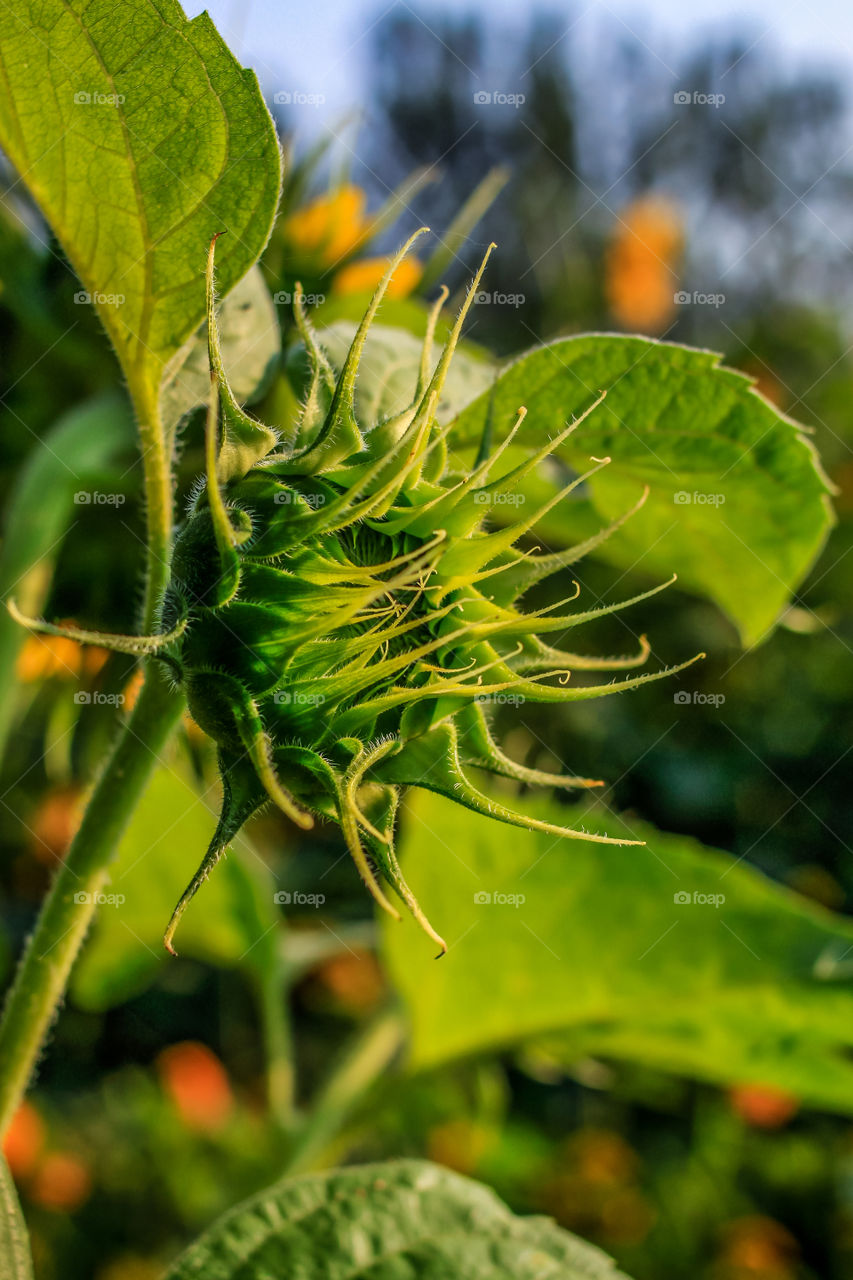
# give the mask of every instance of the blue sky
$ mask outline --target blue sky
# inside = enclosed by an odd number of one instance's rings
[[[412,7],[428,23],[430,13],[475,9],[510,27],[532,7],[519,0],[427,0],[422,4],[401,0],[301,0],[297,5],[275,0],[210,0],[207,5],[189,3],[185,6],[191,15],[206,7],[234,52],[257,71],[266,91],[309,95],[302,107],[306,132],[313,132],[331,115],[337,116],[363,99],[364,56],[369,40],[369,29],[384,12]],[[580,40],[596,40],[615,27],[646,45],[672,71],[674,85],[678,79],[680,49],[709,31],[739,30],[756,43],[773,48],[792,64],[808,63],[836,68],[853,81],[853,4],[848,0],[606,0],[577,0],[572,4],[543,4],[549,13],[562,17]],[[310,99],[325,99],[318,105]]]

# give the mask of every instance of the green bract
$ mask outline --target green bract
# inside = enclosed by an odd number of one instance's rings
[[[217,742],[224,795],[219,823],[205,858],[175,910],[164,940],[169,948],[179,916],[245,821],[272,799],[299,827],[310,828],[317,816],[338,822],[361,876],[382,908],[397,915],[379,884],[386,880],[444,951],[446,945],[426,920],[400,872],[394,849],[394,827],[401,786],[422,786],[504,822],[585,840],[621,844],[633,842],[551,824],[516,812],[479,791],[465,770],[473,766],[526,783],[577,789],[596,785],[593,780],[526,769],[505,755],[491,734],[487,704],[513,696],[543,703],[593,698],[668,674],[664,671],[572,689],[572,670],[615,671],[643,664],[649,646],[628,657],[593,659],[550,646],[547,638],[655,593],[660,587],[616,606],[570,611],[575,596],[543,609],[524,609],[525,592],[601,543],[631,512],[581,545],[549,555],[520,550],[516,545],[546,512],[610,460],[598,459],[539,510],[516,506],[516,522],[489,530],[491,504],[512,505],[518,483],[575,429],[576,421],[509,471],[500,458],[523,424],[525,409],[497,448],[489,447],[490,423],[472,469],[462,474],[449,466],[447,440],[453,424],[440,426],[435,411],[461,327],[485,266],[477,274],[453,330],[433,370],[432,337],[446,290],[433,308],[416,386],[407,410],[373,424],[356,420],[354,386],[364,342],[392,273],[416,236],[397,254],[358,329],[340,373],[336,377],[297,300],[297,318],[311,374],[298,422],[286,442],[238,406],[222,368],[213,299],[213,243],[208,264],[208,326],[212,389],[207,432],[207,481],[198,488],[176,542],[159,638],[121,640],[121,647],[162,655],[185,690],[193,718]],[[603,391],[579,418],[595,411]]]

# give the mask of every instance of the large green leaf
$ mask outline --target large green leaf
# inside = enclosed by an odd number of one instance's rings
[[[209,242],[216,232],[229,231],[217,256],[218,286],[226,293],[256,259],[269,234],[278,196],[280,163],[275,133],[254,75],[239,66],[204,13],[189,22],[173,0],[7,0],[0,30],[0,143],[29,188],[98,309],[132,387],[155,394],[163,367],[200,323],[206,306],[204,270]]]
[[[613,460],[588,483],[592,502],[600,514],[610,519],[631,507],[647,484],[651,490],[645,506],[601,551],[625,569],[637,566],[657,576],[678,572],[683,585],[710,597],[731,616],[746,643],[753,643],[769,629],[821,549],[832,520],[827,481],[804,431],[758,394],[745,376],[720,366],[716,354],[634,337],[589,334],[532,350],[505,369],[494,386],[461,412],[451,440],[457,447],[478,442],[490,415],[495,441],[506,435],[521,404],[529,410],[517,441],[523,448],[535,448],[590,406],[603,389],[607,397],[557,452],[572,467],[587,470],[590,456]],[[579,508],[565,504],[552,516],[547,533],[573,540]]]
[[[162,937],[173,909],[208,844],[215,820],[204,798],[176,767],[162,766],[153,777],[122,840],[101,908],[73,973],[71,994],[77,1004],[90,1009],[106,1009],[140,992],[152,981],[164,963],[174,963],[163,948]],[[245,968],[261,977],[277,974],[280,912],[274,901],[275,881],[244,840],[236,839],[233,852],[222,863],[184,919],[178,944],[181,954],[217,964]]]
[[[13,1181],[5,1161],[0,1154],[0,1275],[6,1280],[32,1280],[32,1268],[28,1237]]]
[[[410,1017],[412,1066],[430,1066],[452,1058],[547,1036],[562,1055],[596,1053],[629,1059],[713,1082],[753,1082],[777,1085],[816,1105],[853,1114],[853,924],[778,886],[744,863],[687,839],[593,810],[581,814],[546,800],[523,808],[539,818],[648,841],[646,847],[605,847],[508,829],[437,797],[418,793],[412,800],[403,846],[403,871],[425,911],[450,944],[447,955],[436,963],[421,933],[408,922],[383,924],[385,956]]]
[[[624,1280],[606,1255],[541,1217],[515,1217],[488,1188],[427,1162],[408,1160],[368,1165],[284,1181],[229,1213],[179,1259],[164,1280],[279,1280],[358,1280],[359,1276],[373,1280],[536,1280]]]

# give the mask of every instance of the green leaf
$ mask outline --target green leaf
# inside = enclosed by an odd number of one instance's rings
[[[32,1280],[33,1273],[27,1232],[13,1180],[4,1159],[0,1154],[0,1272],[5,1280]]]
[[[133,426],[129,403],[122,395],[105,395],[87,402],[64,415],[43,441],[39,441],[21,469],[7,510],[0,562],[0,750],[6,737],[15,707],[15,660],[27,634],[5,609],[5,602],[11,595],[25,614],[39,615],[48,591],[55,554],[75,511],[74,494],[89,487],[91,481],[119,451],[133,447]]]
[[[107,1009],[146,989],[164,963],[174,963],[163,947],[162,937],[173,909],[209,841],[215,819],[206,802],[175,767],[162,766],[153,777],[121,843],[102,905],[72,976],[72,997],[79,1006],[95,1010]],[[226,967],[240,967],[259,976],[277,971],[280,914],[274,900],[274,881],[259,858],[244,839],[237,838],[233,853],[224,860],[201,897],[186,914],[181,936],[181,954]]]
[[[279,190],[280,160],[274,129],[253,73],[240,68],[204,12],[190,22],[173,0],[8,0],[0,35],[0,143],[39,205],[98,310],[133,390],[145,389],[150,405],[164,366],[200,323],[205,309],[204,267],[209,243],[215,232],[230,231],[217,262],[219,288],[225,294],[255,261],[270,232]]]
[[[368,1165],[283,1181],[225,1216],[171,1267],[164,1280],[269,1280],[273,1278],[351,1280],[368,1277],[385,1280],[531,1280],[625,1280],[606,1255],[541,1217],[515,1217],[490,1189],[425,1161],[406,1160]]]
[[[623,822],[608,812],[559,806],[553,801],[522,804],[525,812],[551,821],[648,841],[646,847],[603,847],[504,828],[439,797],[414,794],[402,847],[403,870],[422,907],[449,943],[447,956],[435,963],[421,933],[409,922],[383,924],[384,953],[411,1022],[411,1066],[418,1068],[547,1036],[563,1058],[596,1053],[634,1061],[720,1084],[748,1082],[775,1085],[817,1106],[853,1114],[853,924],[777,885],[741,861],[637,821]]]
[[[677,571],[683,585],[711,598],[733,619],[746,643],[754,643],[767,632],[819,553],[832,522],[828,483],[804,431],[760,396],[745,376],[720,366],[714,353],[633,337],[590,335],[557,342],[531,351],[506,368],[493,389],[460,412],[450,446],[477,445],[491,412],[495,442],[505,437],[521,404],[529,411],[516,443],[525,448],[537,447],[590,405],[602,389],[607,399],[557,451],[570,466],[585,471],[591,457],[611,457],[613,462],[588,483],[596,511],[609,520],[631,507],[647,484],[651,490],[644,508],[602,548],[601,554],[626,569],[635,567],[665,577]],[[576,534],[575,510],[566,504],[547,527],[552,537],[562,524],[567,545]]]
[[[218,327],[222,358],[233,394],[240,404],[248,403],[263,388],[272,366],[279,358],[281,339],[276,310],[259,268],[256,264],[223,300],[218,309]],[[206,322],[193,336],[171,364],[161,390],[160,399],[164,424],[167,430],[172,429],[184,414],[198,406],[207,404],[210,394],[210,368]]]

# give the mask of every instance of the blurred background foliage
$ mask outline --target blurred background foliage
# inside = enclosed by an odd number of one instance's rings
[[[851,302],[849,103],[842,83],[782,68],[767,45],[705,41],[686,62],[685,90],[726,95],[722,106],[680,105],[657,59],[616,24],[592,57],[547,16],[531,18],[525,40],[509,42],[465,12],[426,27],[416,14],[394,10],[371,28],[371,99],[344,155],[305,143],[293,118],[276,106],[290,155],[281,217],[262,264],[287,344],[292,295],[299,281],[321,323],[359,316],[393,246],[424,221],[455,251],[405,263],[381,318],[419,333],[440,273],[457,297],[490,240],[498,241],[487,288],[514,301],[476,306],[467,338],[502,357],[562,334],[615,328],[713,348],[750,375],[782,410],[810,426],[838,493],[839,522],[822,558],[771,638],[744,654],[730,625],[710,604],[675,590],[599,627],[589,649],[621,652],[645,632],[668,661],[703,648],[710,656],[685,685],[716,700],[676,706],[668,683],[555,712],[550,706],[501,709],[515,758],[605,779],[609,807],[727,851],[827,907],[846,913],[853,891],[849,762],[843,753],[853,729]],[[158,830],[156,858],[137,869],[127,908],[97,927],[31,1094],[5,1147],[30,1221],[40,1280],[146,1280],[219,1211],[286,1170],[348,1159],[419,1153],[489,1182],[519,1211],[545,1212],[607,1249],[636,1280],[841,1280],[853,1268],[853,1131],[850,1121],[804,1107],[796,1096],[754,1081],[722,1090],[602,1056],[562,1064],[536,1043],[410,1074],[388,1071],[402,1037],[364,894],[332,831],[298,836],[273,814],[256,822],[219,892],[202,895],[181,961],[164,964],[140,897],[170,905],[185,853],[192,860],[213,820],[204,802],[176,832],[184,807],[163,793],[143,823]],[[134,695],[128,660],[33,636],[21,645],[0,786],[0,960],[7,973],[76,821],[115,713],[105,694]],[[117,385],[109,344],[40,221],[10,180],[0,205],[0,496],[8,508],[24,466],[69,408]],[[123,506],[73,506],[42,562],[54,569],[45,614],[117,631],[133,629],[141,562],[140,471],[130,428],[88,465],[97,488],[126,497]],[[292,1142],[276,1126],[276,1076],[293,1035],[303,1103],[320,1091],[322,1119]],[[187,786],[210,795],[214,773],[209,746],[188,723],[175,750]],[[281,366],[270,371],[257,411],[286,421],[294,394]],[[593,559],[573,568],[590,603],[616,589],[613,570]],[[183,492],[202,467],[198,417],[186,423],[178,471]],[[456,216],[481,181],[482,219],[452,235]],[[526,96],[521,108],[474,101],[483,85]],[[272,902],[272,884],[325,901],[284,907]],[[650,585],[640,565],[617,583],[624,596]],[[282,1015],[284,986],[291,986],[292,1027]]]

